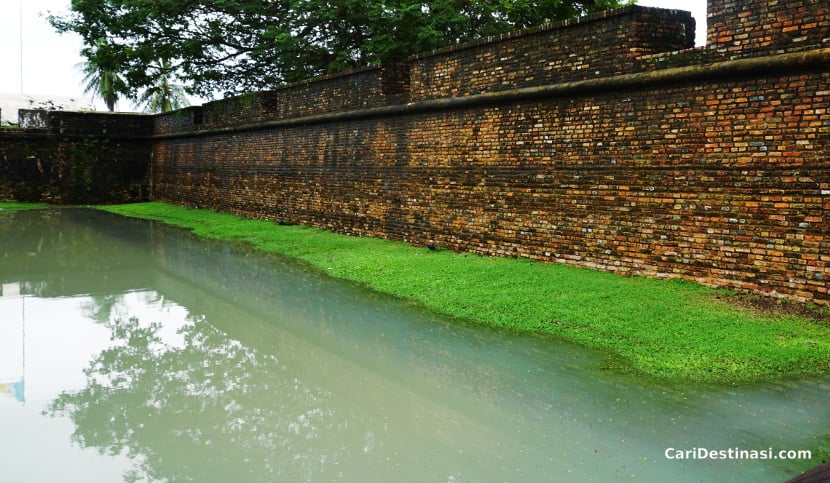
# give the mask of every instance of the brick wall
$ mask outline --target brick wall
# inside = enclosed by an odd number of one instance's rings
[[[527,257],[631,274],[687,278],[703,283],[828,302],[830,177],[828,157],[830,81],[820,33],[797,45],[809,58],[775,55],[798,49],[778,44],[792,39],[777,36],[772,46],[751,39],[721,56],[727,30],[743,35],[754,21],[767,22],[768,2],[741,2],[752,15],[722,14],[710,29],[710,47],[691,49],[693,22],[688,14],[632,6],[581,19],[413,57],[410,70],[409,104],[399,103],[399,94],[367,104],[362,90],[339,90],[350,78],[322,79],[267,95],[271,106],[300,102],[307,110],[260,106],[260,118],[280,122],[232,132],[202,130],[199,136],[172,132],[154,145],[154,198],[266,218],[316,225],[349,234],[378,236],[494,255]],[[810,17],[822,11],[817,2],[795,9],[793,1],[776,4],[804,29],[814,28]],[[306,92],[337,92],[309,103]],[[348,117],[324,114],[341,112],[353,108]],[[244,122],[227,117],[226,125]]]
[[[634,5],[577,19],[504,35],[498,38],[471,43],[460,48],[450,48],[414,57],[412,64],[412,100],[462,96],[529,86],[602,77],[628,72],[636,67],[635,58],[645,54],[678,50],[692,47],[694,43],[694,20],[690,13],[641,7]]]
[[[65,204],[88,203],[116,203],[147,200],[149,196],[149,156],[151,144],[152,120],[150,116],[61,111],[20,110],[20,125],[27,129],[0,129],[0,200],[11,200]]]
[[[708,0],[708,14],[707,36],[709,47],[723,55],[734,58],[772,52],[777,53],[830,47],[830,2],[822,0],[753,1],[736,0]]]

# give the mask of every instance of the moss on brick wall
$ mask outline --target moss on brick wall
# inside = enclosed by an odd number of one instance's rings
[[[46,202],[62,204],[98,203],[117,203],[148,200],[149,194],[149,158],[151,143],[152,118],[148,116],[55,111],[23,111],[22,116],[33,124],[31,129],[7,129],[0,131],[0,200]]]

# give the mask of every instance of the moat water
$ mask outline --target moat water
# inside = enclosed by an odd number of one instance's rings
[[[380,295],[287,260],[219,242],[201,240],[179,229],[84,209],[0,213],[0,479],[4,481],[112,482],[116,481],[275,482],[519,482],[565,481],[780,482],[811,465],[803,460],[667,458],[685,450],[801,451],[826,442],[830,429],[830,380],[793,381],[737,388],[662,386],[603,370],[605,355],[560,342],[490,330],[437,316],[407,302]]]

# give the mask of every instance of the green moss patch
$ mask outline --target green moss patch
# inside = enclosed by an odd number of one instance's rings
[[[48,207],[48,204],[38,203],[32,203],[10,202],[0,202],[0,212],[5,211],[10,211],[32,209],[40,209]]]

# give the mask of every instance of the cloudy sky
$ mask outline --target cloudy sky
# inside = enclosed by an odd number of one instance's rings
[[[82,76],[77,66],[83,59],[78,55],[83,43],[73,34],[58,35],[47,22],[46,17],[49,13],[61,14],[69,10],[70,0],[0,0],[0,66],[0,94],[14,94],[21,93],[33,95],[78,96],[82,94]],[[705,37],[706,13],[706,0],[639,0],[638,4],[658,7],[691,10],[697,21],[697,41],[700,45]],[[121,110],[132,107],[122,105]]]

